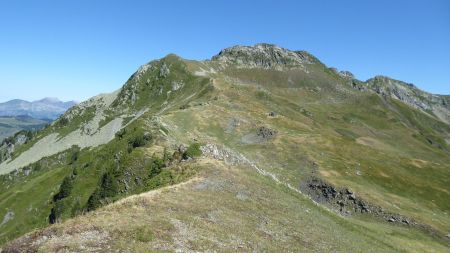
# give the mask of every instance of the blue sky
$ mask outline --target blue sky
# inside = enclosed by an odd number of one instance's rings
[[[207,59],[224,48],[238,44],[251,45],[262,42],[272,43],[294,50],[307,50],[328,65],[353,72],[357,78],[364,80],[376,75],[381,74],[416,84],[420,88],[433,93],[450,94],[450,1],[384,1],[346,1],[234,1],[230,0],[204,1],[99,1],[89,0],[65,1],[53,0],[28,1],[20,0],[14,1],[0,0],[0,101],[16,98],[32,100],[48,96],[80,101],[102,92],[109,92],[119,88],[139,66],[153,59],[162,57],[169,53],[175,53],[187,59]]]

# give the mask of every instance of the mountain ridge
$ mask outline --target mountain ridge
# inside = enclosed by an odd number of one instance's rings
[[[449,245],[443,235],[450,227],[447,179],[449,175],[450,125],[428,110],[426,105],[443,110],[447,107],[409,86],[380,77],[368,82],[357,81],[348,73],[337,72],[304,53],[296,53],[264,44],[254,48],[238,47],[208,61],[191,61],[172,55],[142,65],[117,92],[94,97],[72,108],[13,152],[8,160],[0,163],[0,177],[0,217],[4,217],[0,244],[16,238],[36,228],[46,227],[49,220],[60,223],[12,241],[5,249],[9,252],[29,250],[54,251],[65,247],[69,252],[99,246],[120,251],[168,250],[173,251],[200,251],[213,248],[226,251],[253,250],[274,250],[277,245],[287,251],[357,251],[375,245],[384,251],[441,251]],[[108,205],[115,201],[142,192],[149,192],[142,197],[131,197],[117,204]],[[130,221],[120,229],[112,221]],[[29,227],[19,226],[18,219],[26,220]],[[182,190],[168,187],[183,182]],[[34,215],[28,215],[31,204]],[[91,211],[85,216],[78,214]]]
[[[446,95],[434,94],[421,90],[413,84],[398,80],[382,75],[377,75],[365,81],[361,81],[355,78],[353,74],[349,71],[336,71],[338,69],[330,68],[336,73],[342,77],[353,81],[352,83],[353,87],[362,90],[371,90],[383,96],[390,96],[399,100],[410,106],[421,110],[426,113],[430,113],[434,116],[447,123],[450,123],[450,96]],[[292,51],[273,44],[260,43],[253,46],[234,46],[222,50],[216,55],[212,57],[211,61],[215,61],[227,64],[235,64],[240,67],[254,67],[273,68],[280,70],[284,67],[302,67],[306,64],[318,63],[324,66],[326,65],[306,51]]]
[[[232,58],[234,63],[238,62],[243,63],[245,58],[248,57],[259,60],[259,62],[247,62],[247,66],[263,66],[265,61],[272,65],[272,67],[277,65],[292,66],[301,65],[307,63],[318,63],[326,65],[309,52],[304,50],[290,50],[274,44],[266,43],[259,43],[252,46],[244,45],[236,45],[223,49],[217,54],[211,57],[211,61],[222,61],[227,62],[228,58]],[[390,79],[394,81],[399,81],[422,91],[433,95],[446,96],[450,95],[450,94],[441,94],[428,92],[419,88],[413,84],[380,74],[369,78],[363,82],[367,82],[372,79],[381,78]],[[330,68],[341,74],[346,75],[352,79],[360,80],[354,77],[354,75],[349,71],[344,70],[340,71],[333,67]]]

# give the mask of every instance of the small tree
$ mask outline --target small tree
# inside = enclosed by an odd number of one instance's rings
[[[99,189],[96,189],[91,195],[88,200],[87,205],[87,211],[92,211],[96,209],[101,206],[101,199],[99,191]]]
[[[66,117],[61,117],[58,122],[57,124],[62,127],[68,125],[69,121]]]
[[[165,163],[170,161],[171,160],[171,156],[169,152],[168,152],[166,147],[165,146],[163,153],[163,162]]]
[[[60,200],[69,196],[73,188],[73,179],[70,177],[72,176],[66,176],[63,180],[60,186],[59,192],[54,196],[54,201],[56,201]]]
[[[33,131],[26,131],[25,135],[26,137],[26,143],[32,139],[33,137]]]
[[[101,182],[100,180],[99,186],[91,195],[88,200],[86,209],[88,210],[86,211],[92,211],[96,209],[102,205],[101,200],[107,198],[116,196],[118,193],[118,184],[112,172],[106,172],[102,177]]]
[[[114,176],[111,172],[108,172],[103,175],[101,183],[101,190],[100,195],[102,198],[113,197],[118,193],[118,184]]]
[[[82,213],[82,209],[80,200],[78,197],[74,204],[71,211],[71,216],[74,217]]]
[[[72,154],[71,158],[71,162],[70,163],[72,164],[76,162],[78,160],[79,156],[79,149],[75,149],[75,150]]]
[[[61,217],[64,211],[65,207],[65,206],[64,202],[60,201],[57,201],[54,206],[51,210],[51,212],[49,216],[49,222],[50,224],[54,224],[61,221]]]
[[[120,139],[122,139],[126,134],[126,129],[124,128],[122,129],[116,133],[116,137]]]
[[[152,137],[150,133],[137,133],[133,135],[129,141],[129,145],[134,148],[140,147],[144,146],[152,140]]]
[[[150,173],[149,177],[151,178],[159,174],[164,166],[164,161],[161,159],[157,157],[153,157],[150,167]]]

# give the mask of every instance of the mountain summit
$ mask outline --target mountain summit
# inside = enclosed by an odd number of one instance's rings
[[[172,54],[141,66],[118,91],[99,95],[72,107],[50,125],[35,134],[21,134],[3,143],[0,149],[0,244],[5,252],[147,252],[151,251],[188,252],[217,251],[232,252],[447,252],[449,247],[450,211],[450,151],[449,96],[428,94],[409,84],[384,77],[377,77],[364,81],[358,80],[349,72],[329,68],[307,52],[293,51],[269,44],[260,44],[253,46],[237,46],[225,49],[208,61],[187,60]]]
[[[291,51],[272,44],[258,44],[254,46],[235,46],[224,49],[217,55],[212,57],[212,60],[232,64],[236,64],[239,66],[255,67],[272,68],[294,66],[302,66],[305,64],[311,64],[316,62],[315,58],[305,51]]]

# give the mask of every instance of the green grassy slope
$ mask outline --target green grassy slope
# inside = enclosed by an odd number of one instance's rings
[[[224,81],[220,94],[227,97],[214,105],[166,116],[172,124],[179,125],[188,116],[196,119],[195,123],[184,130],[189,133],[199,133],[231,147],[249,156],[285,181],[297,186],[301,181],[313,176],[323,178],[337,186],[352,188],[358,195],[395,213],[401,213],[431,225],[445,233],[450,227],[448,212],[449,208],[449,147],[444,141],[450,131],[449,125],[428,116],[395,100],[382,98],[370,92],[362,93],[350,89],[330,75],[322,75],[306,82],[302,80],[303,73],[287,73],[277,72],[265,74],[246,70],[230,70],[226,75],[238,78],[239,82],[227,82],[225,77],[217,76]],[[260,144],[244,144],[241,137],[261,126],[278,130],[278,136],[275,140]],[[242,123],[231,134],[225,131],[232,118],[240,119]],[[278,116],[271,118],[268,114],[273,110]],[[313,164],[318,164],[317,168],[313,168]],[[310,75],[317,74],[311,71]]]

